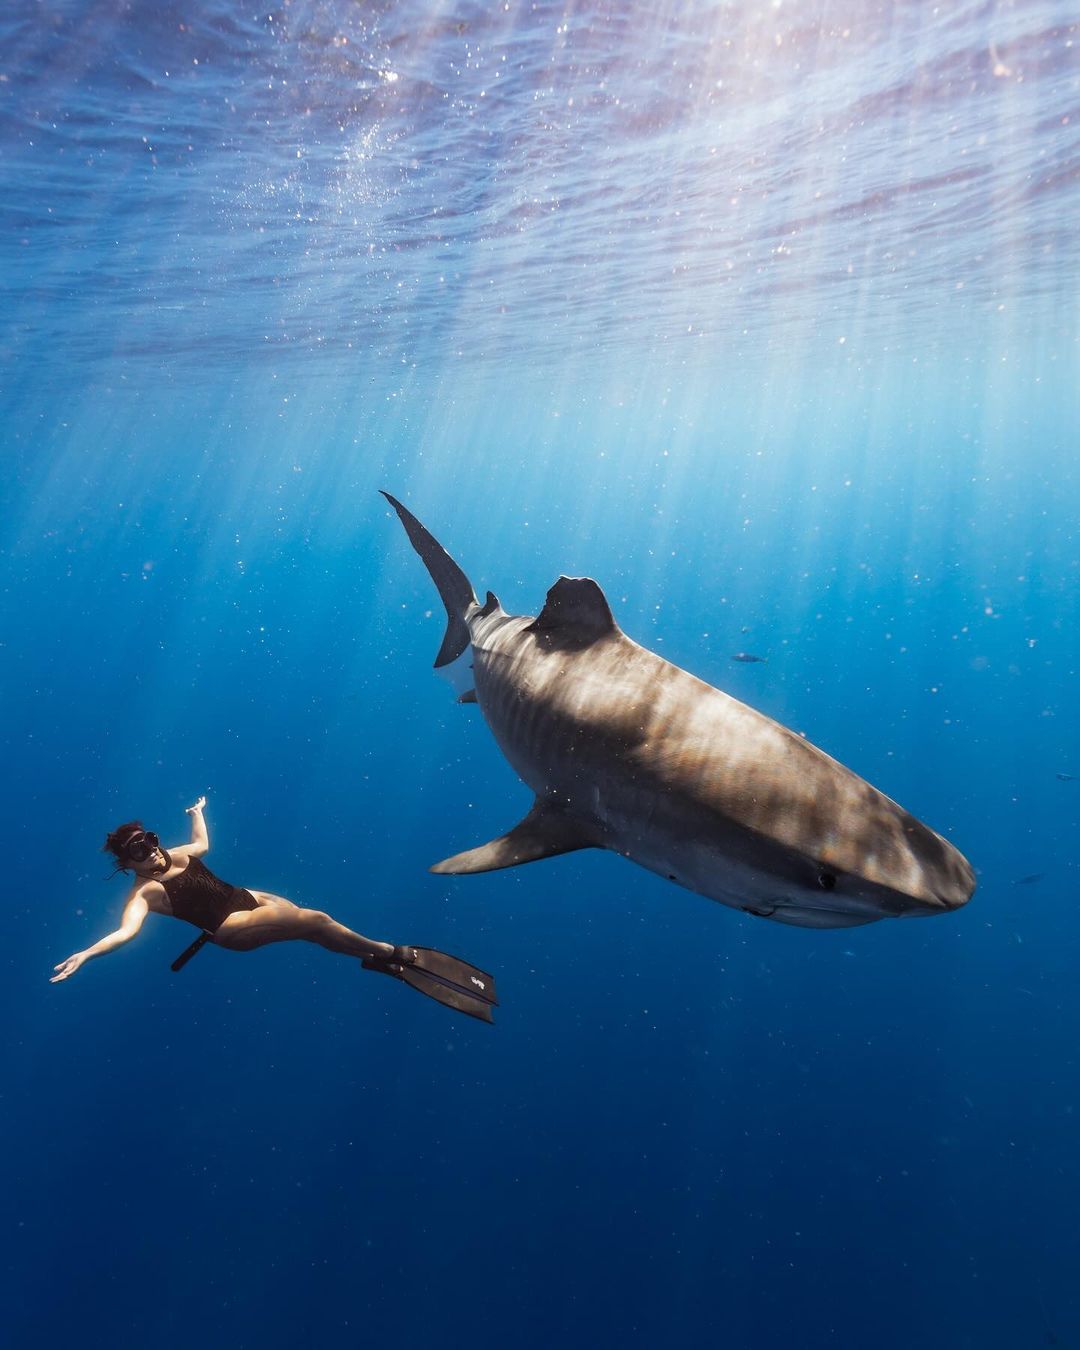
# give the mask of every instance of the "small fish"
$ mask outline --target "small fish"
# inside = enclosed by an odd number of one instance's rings
[[[1057,779],[1064,782],[1074,781],[1076,775],[1060,772],[1056,774]]]
[[[731,659],[738,662],[745,663],[763,663],[767,661],[767,657],[762,656],[740,651],[732,655]]]
[[[1020,885],[1031,884],[1040,881],[1046,875],[1042,873],[1035,873],[1026,875],[1014,880],[1014,885]]]

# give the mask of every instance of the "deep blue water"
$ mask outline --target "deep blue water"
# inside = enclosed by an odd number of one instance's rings
[[[562,4],[136,3],[11,0],[0,14],[1,827],[8,912],[3,1077],[5,1342],[22,1346],[440,1346],[1027,1347],[1079,1345],[1076,832],[1080,813],[1078,360],[1080,33],[1074,8],[1056,3]],[[430,669],[443,631],[438,598],[377,489],[405,499],[482,587],[531,614],[558,573],[596,576],[628,634],[808,736],[957,843],[980,873],[974,900],[952,916],[836,932],[785,929],[706,902],[610,855],[586,853],[486,877],[432,877],[428,864],[503,832],[531,801],[479,720]],[[115,926],[125,894],[99,850],[106,831],[135,815],[176,843],[205,791],[214,867],[229,879],[326,909],[370,936],[447,948],[497,972],[503,1004],[490,1030],[316,949],[287,944],[242,956],[209,948],[176,977],[167,968],[194,930],[152,917],[136,942],[53,987],[51,966]]]

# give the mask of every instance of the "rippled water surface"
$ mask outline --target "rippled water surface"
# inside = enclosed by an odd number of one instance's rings
[[[936,348],[984,323],[1004,342],[1022,341],[1075,313],[1077,177],[1077,19],[1058,3],[554,5],[286,3],[272,13],[229,3],[13,4],[0,21],[4,171],[28,190],[6,196],[2,211],[8,349],[17,353],[63,343],[71,359],[240,360],[258,343],[297,361],[344,362],[350,349],[411,361],[460,350],[464,360],[563,362],[567,351],[729,352],[823,340]]]

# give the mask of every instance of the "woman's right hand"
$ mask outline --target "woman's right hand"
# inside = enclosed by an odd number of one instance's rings
[[[63,981],[75,973],[87,959],[85,953],[79,951],[54,967],[56,974],[50,978],[50,982],[54,983]]]

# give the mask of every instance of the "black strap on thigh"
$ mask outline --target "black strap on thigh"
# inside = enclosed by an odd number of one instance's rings
[[[174,972],[179,972],[201,949],[214,935],[205,929],[180,955],[171,965],[170,969]]]

